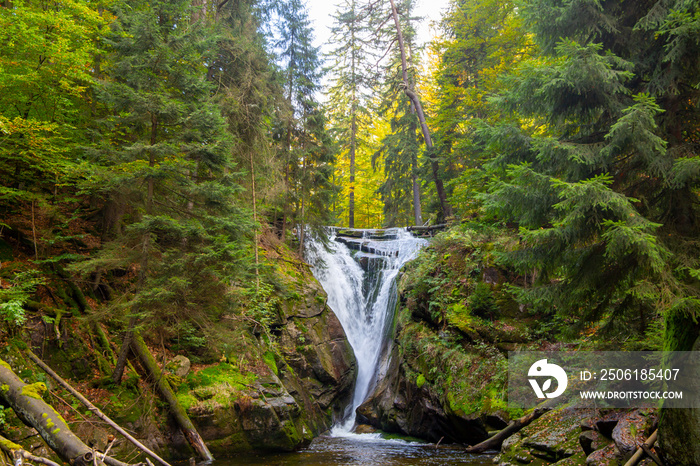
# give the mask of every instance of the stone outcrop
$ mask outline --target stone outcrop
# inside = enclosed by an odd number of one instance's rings
[[[463,443],[468,439],[473,443],[477,443],[487,438],[487,427],[479,415],[469,416],[449,410],[431,386],[424,384],[420,387],[407,377],[402,365],[403,359],[395,345],[387,361],[386,377],[380,380],[372,395],[357,409],[358,421],[388,432],[411,436],[435,442],[442,441]]]
[[[188,411],[214,456],[229,455],[234,452],[255,449],[270,451],[293,451],[308,444],[313,438],[328,429],[350,401],[355,377],[355,359],[340,322],[327,305],[325,293],[318,283],[310,279],[297,288],[299,298],[283,302],[270,326],[276,350],[264,353],[263,359],[269,370],[268,375],[238,382],[214,383],[210,391],[200,385],[189,391],[197,400],[190,406]]]
[[[637,445],[643,442],[655,428],[657,420],[656,412],[652,410],[634,410],[630,411],[616,410],[589,410],[560,408],[549,412],[504,442],[499,455],[493,461],[500,466],[543,465],[573,466],[582,464],[599,466],[624,464],[637,449]]]

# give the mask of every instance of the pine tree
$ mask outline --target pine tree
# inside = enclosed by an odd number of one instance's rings
[[[265,47],[265,38],[259,31],[260,25],[256,13],[257,2],[253,1],[217,2],[217,10],[213,16],[218,33],[215,61],[209,66],[209,79],[218,86],[215,99],[221,108],[228,124],[228,131],[234,138],[232,153],[233,162],[249,171],[248,184],[242,178],[240,183],[246,187],[248,205],[252,206],[254,226],[253,240],[256,280],[256,294],[261,291],[260,283],[262,266],[258,247],[260,230],[266,217],[273,197],[266,194],[280,189],[279,164],[277,160],[269,124],[275,117],[275,112],[283,103],[282,89],[274,78],[274,70]]]
[[[419,171],[422,139],[415,107],[405,92],[405,77],[413,89],[416,79],[414,61],[417,51],[414,43],[415,33],[412,23],[411,11],[413,7],[413,1],[401,3],[400,27],[403,49],[395,46],[392,50],[391,59],[386,63],[384,71],[382,97],[378,113],[390,123],[390,133],[384,137],[379,148],[373,156],[373,165],[382,158],[385,180],[378,191],[384,203],[384,223],[389,226],[404,225],[422,225],[421,180]],[[385,44],[390,45],[396,42],[397,31],[391,20],[391,10],[383,10],[374,14],[373,23],[388,23],[391,27],[385,26],[380,31]]]
[[[368,93],[372,79],[370,71],[372,54],[367,32],[367,14],[355,0],[346,0],[338,8],[334,18],[331,41],[337,47],[329,54],[334,63],[330,68],[331,78],[333,83],[328,92],[329,101],[327,105],[330,110],[333,126],[332,131],[342,154],[347,154],[348,164],[348,197],[347,201],[348,227],[355,228],[357,184],[357,166],[356,161],[359,151],[367,150],[367,141],[362,135],[369,122],[369,110],[367,106]]]
[[[428,127],[420,98],[416,92],[414,79],[409,76],[409,63],[413,60],[408,58],[407,46],[404,36],[404,27],[400,18],[399,11],[394,0],[390,0],[391,14],[395,26],[396,38],[402,73],[402,90],[412,103],[412,111],[417,116],[427,153],[427,159],[429,160],[442,217],[452,217],[452,209],[447,200],[437,158],[434,149],[431,132]],[[406,1],[402,6],[402,13],[409,17],[412,7],[411,1]],[[418,204],[416,197],[416,190],[414,187],[414,206]],[[416,221],[420,219],[420,212],[415,212]]]
[[[488,104],[488,97],[497,92],[502,84],[498,77],[521,61],[532,56],[535,48],[530,35],[524,29],[521,17],[517,14],[514,3],[508,0],[488,0],[472,1],[454,0],[441,23],[442,37],[432,42],[433,50],[437,57],[432,71],[431,120],[434,129],[436,152],[444,163],[448,186],[451,191],[451,205],[463,216],[475,214],[478,204],[475,198],[485,185],[485,173],[481,168],[484,162],[482,148],[477,144],[476,131],[482,121],[493,122],[502,121],[508,118],[507,114]]]

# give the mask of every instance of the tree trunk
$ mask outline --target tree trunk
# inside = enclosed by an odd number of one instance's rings
[[[129,353],[134,329],[136,322],[136,317],[132,316],[129,323],[128,328],[125,334],[118,356],[114,371],[112,375],[112,382],[119,385],[123,376]]]
[[[301,196],[301,220],[299,224],[300,231],[299,232],[299,245],[298,252],[299,256],[303,258],[306,225],[305,224],[305,201],[304,190],[302,187],[300,198]],[[306,180],[307,159],[305,156],[303,163],[302,180]]]
[[[70,429],[59,413],[41,398],[47,387],[41,382],[29,385],[24,383],[12,370],[6,362],[0,360],[0,395],[26,425],[35,428],[47,445],[60,457],[74,466],[89,466],[93,464],[94,457],[92,449],[80,440]],[[108,457],[103,461],[114,466],[122,466],[126,464]]]
[[[419,226],[423,225],[422,216],[420,190],[420,184],[418,178],[418,161],[417,152],[413,151],[411,158],[411,175],[413,199],[414,223],[415,226]],[[415,123],[411,125],[411,133],[415,135]],[[415,114],[415,106],[411,104],[411,112]]]
[[[470,447],[466,449],[466,452],[471,453],[481,453],[487,450],[500,448],[504,440],[528,425],[548,411],[549,411],[549,408],[537,408],[531,413],[518,419],[511,421],[508,426],[488,439],[476,445]]]
[[[408,78],[407,63],[404,43],[397,11],[394,0],[390,0],[392,10],[392,14],[397,32],[398,41],[401,57],[403,84],[404,91],[415,107],[429,157],[431,161],[431,167],[436,188],[442,211],[444,216],[448,217],[452,215],[451,207],[447,202],[443,184],[439,174],[439,165],[434,153],[432,141],[429,129],[427,125],[421,103],[419,97],[413,90],[411,83]]]
[[[663,454],[664,463],[672,465],[700,465],[700,399],[696,396],[700,389],[700,375],[697,369],[697,363],[692,363],[683,369],[686,376],[687,383],[680,386],[674,384],[674,389],[679,389],[686,393],[691,394],[691,407],[680,409],[661,407],[659,414],[658,442]],[[667,313],[664,351],[700,351],[700,324],[691,316],[678,311]]]
[[[15,465],[18,459],[20,460],[20,464],[22,464],[21,459],[26,459],[33,462],[43,464],[47,466],[61,466],[56,463],[45,458],[35,456],[23,449],[23,447],[0,435],[0,449],[4,452],[11,458],[15,459]]]
[[[179,403],[171,387],[154,358],[151,354],[142,338],[138,332],[134,332],[131,346],[133,350],[139,357],[144,367],[150,376],[163,397],[169,405],[172,413],[186,438],[192,447],[203,460],[210,461],[214,459],[183,407]]]
[[[355,111],[355,105],[353,100],[353,103],[351,125],[351,133],[349,157],[350,168],[349,181],[349,228],[355,228],[355,187],[356,153],[356,139],[357,127]]]
[[[250,151],[251,180],[252,200],[254,237],[255,266],[256,286],[256,292],[259,292],[260,288],[259,263],[259,259],[258,240],[259,236],[258,229],[256,197],[255,176],[255,172],[253,155],[253,151]]]

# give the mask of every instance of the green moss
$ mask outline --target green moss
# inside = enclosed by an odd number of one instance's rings
[[[6,362],[4,360],[0,359],[0,366],[1,366],[11,371],[12,371],[12,369],[10,365]]]
[[[217,365],[211,366],[194,373],[190,373],[187,378],[179,387],[176,396],[183,409],[187,410],[195,408],[210,411],[216,408],[226,408],[231,407],[234,401],[244,394],[247,387],[251,385],[256,378],[255,374],[249,373],[244,374],[231,364],[223,362]]]
[[[48,407],[53,411],[53,412],[58,420],[62,422],[66,425],[68,425],[68,424],[64,418],[60,415],[60,413],[51,406]]]
[[[243,432],[237,432],[225,438],[208,442],[207,443],[210,449],[215,455],[217,451],[221,451],[224,454],[229,454],[233,452],[243,452],[252,450],[251,446]]]
[[[416,380],[416,384],[418,388],[422,388],[425,383],[426,383],[426,379],[424,375],[423,374],[419,374]]]
[[[1,436],[0,437],[0,445],[2,445],[2,449],[5,450],[21,450],[24,448],[23,447]]]
[[[683,312],[676,311],[674,312],[669,312],[666,317],[666,334],[664,351],[691,351],[698,337],[698,326],[693,317],[689,317]]]
[[[60,428],[57,428],[52,431],[50,432],[54,435],[58,434],[60,432]]]
[[[28,349],[28,345],[22,340],[18,338],[14,338],[10,340],[10,344],[17,349],[21,350],[25,350]]]
[[[263,358],[265,362],[270,369],[274,374],[278,376],[279,374],[279,370],[276,363],[275,356],[271,351],[267,351],[264,355]]]
[[[42,399],[44,394],[47,390],[46,385],[42,382],[37,382],[35,383],[26,385],[22,388],[21,395],[31,397],[37,399]]]
[[[186,410],[190,409],[198,403],[197,397],[188,392],[179,392],[176,394],[179,404]]]
[[[7,393],[8,392],[10,388],[9,385],[5,384],[4,383],[1,387],[0,385],[0,391],[1,389],[3,393]]]

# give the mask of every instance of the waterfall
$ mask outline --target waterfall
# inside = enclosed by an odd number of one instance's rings
[[[350,434],[355,424],[355,411],[365,401],[375,384],[381,357],[389,342],[389,332],[397,297],[395,278],[403,265],[417,254],[418,250],[426,244],[425,240],[414,237],[404,229],[370,230],[345,230],[333,229],[327,246],[316,238],[310,238],[306,249],[308,262],[312,265],[313,273],[328,295],[328,304],[341,322],[357,361],[357,376],[352,402],[346,410],[345,418],[333,427],[330,435],[339,436]]]

